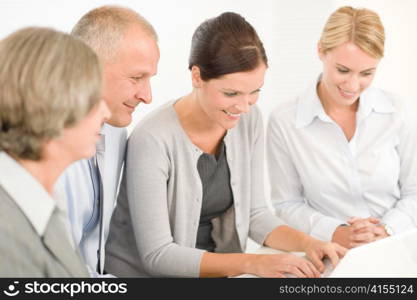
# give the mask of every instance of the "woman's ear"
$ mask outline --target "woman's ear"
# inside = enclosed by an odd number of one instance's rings
[[[194,88],[200,88],[202,83],[201,75],[200,72],[200,68],[197,66],[193,65],[191,69],[192,84]]]

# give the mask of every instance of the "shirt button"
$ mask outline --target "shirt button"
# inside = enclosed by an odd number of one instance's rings
[[[232,186],[235,186],[236,184],[233,180],[231,183]]]

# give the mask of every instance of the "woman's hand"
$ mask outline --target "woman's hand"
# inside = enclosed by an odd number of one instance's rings
[[[296,276],[301,278],[312,277],[319,277],[320,275],[319,271],[316,268],[311,262],[303,258],[297,256],[293,254],[286,253],[284,254],[256,254],[252,255],[248,261],[248,265],[246,273],[252,274],[261,277],[270,277],[281,278],[286,277],[285,274],[292,274]]]
[[[325,268],[323,261],[324,258],[327,257],[329,258],[334,268],[338,264],[339,260],[345,255],[348,250],[337,243],[325,242],[312,238],[311,238],[307,244],[304,251],[315,267],[320,273],[324,272]]]
[[[371,217],[362,219],[360,218],[352,217],[348,222],[351,226],[354,234],[352,238],[353,240],[350,246],[355,247],[371,242],[387,237],[388,235],[385,230],[381,225],[381,221],[379,219]]]
[[[352,248],[372,242],[376,240],[384,238],[388,236],[383,226],[380,225],[380,220],[376,218],[371,217],[362,219],[363,218],[351,217],[348,221],[349,226],[339,226],[335,231],[332,238],[332,241],[338,243],[343,246],[347,248]]]

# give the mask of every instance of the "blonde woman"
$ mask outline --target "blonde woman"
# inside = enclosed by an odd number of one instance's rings
[[[415,227],[417,223],[417,146],[416,125],[404,106],[404,101],[396,96],[371,86],[379,63],[384,53],[384,29],[380,19],[376,13],[367,9],[358,9],[350,7],[341,7],[329,17],[318,45],[318,55],[323,64],[322,74],[307,90],[293,101],[281,105],[271,114],[268,127],[267,142],[268,162],[272,188],[272,198],[277,214],[291,226],[324,240],[337,242],[349,248],[368,243]]]
[[[10,35],[0,42],[0,232],[0,277],[87,277],[88,273],[70,238],[70,234],[65,227],[65,215],[57,199],[53,198],[55,181],[68,165],[79,159],[90,157],[95,153],[95,146],[102,123],[109,117],[108,107],[101,100],[101,68],[97,57],[93,51],[81,41],[69,35],[45,28],[30,27],[20,30]]]

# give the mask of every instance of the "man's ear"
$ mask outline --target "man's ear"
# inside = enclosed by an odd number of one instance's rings
[[[201,75],[200,70],[201,69],[197,66],[193,65],[191,69],[191,74],[192,84],[194,88],[200,88],[202,83]]]

